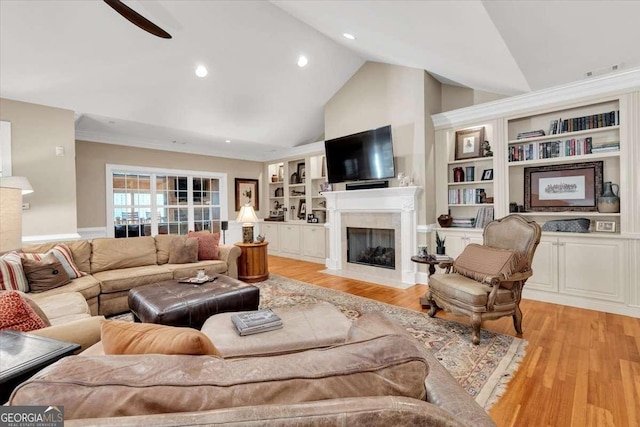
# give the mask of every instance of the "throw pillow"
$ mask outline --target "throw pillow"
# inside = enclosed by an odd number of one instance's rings
[[[495,276],[500,276],[505,278],[515,273],[524,271],[527,267],[527,263],[526,258],[522,257],[518,252],[476,244],[469,244],[453,263],[453,265],[457,273],[478,281],[482,281],[488,277]]]
[[[10,329],[18,331],[27,332],[34,330],[43,328],[48,325],[41,319],[31,307],[21,296],[18,291],[10,291],[0,294],[0,331]]]
[[[63,244],[58,244],[44,254],[34,253],[20,253],[20,257],[24,258],[39,261],[49,254],[53,254],[60,262],[71,280],[88,274],[80,271],[75,264],[73,258],[71,251],[67,245]]]
[[[195,238],[188,238],[184,240],[173,240],[170,247],[168,264],[178,264],[193,263],[198,261],[199,240]]]
[[[53,253],[50,253],[38,261],[25,258],[22,258],[22,265],[32,293],[42,292],[62,286],[70,282],[69,274],[64,269],[61,262],[55,257]]]
[[[189,231],[188,237],[196,237],[198,240],[198,260],[215,260],[219,259],[219,247],[220,233],[198,232]]]
[[[16,290],[24,292],[28,292],[29,290],[28,282],[23,270],[20,256],[15,252],[11,252],[0,257],[0,289],[5,290]]]
[[[112,320],[102,322],[101,331],[101,338],[105,354],[162,354],[173,355],[177,354],[188,355],[211,355],[220,356],[219,352],[209,338],[204,334],[196,329],[175,327],[145,323],[136,323]]]

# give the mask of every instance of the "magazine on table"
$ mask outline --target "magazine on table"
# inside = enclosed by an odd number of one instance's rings
[[[257,311],[232,315],[231,320],[241,336],[264,332],[276,329],[282,328],[282,320],[270,309],[263,309]]]

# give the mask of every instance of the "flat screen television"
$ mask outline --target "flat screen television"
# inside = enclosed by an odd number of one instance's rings
[[[391,178],[395,176],[394,158],[391,125],[382,127],[325,141],[325,150],[328,180],[329,183],[338,183],[350,181],[373,180]]]

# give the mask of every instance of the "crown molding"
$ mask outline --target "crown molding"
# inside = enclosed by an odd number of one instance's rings
[[[548,107],[579,101],[586,98],[622,93],[640,89],[640,67],[613,74],[592,78],[550,88],[463,108],[437,114],[431,116],[436,130],[462,125],[467,123],[493,119],[499,117],[523,114],[541,107]]]

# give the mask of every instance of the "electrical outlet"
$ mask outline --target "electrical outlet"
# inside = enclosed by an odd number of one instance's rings
[[[30,209],[30,203],[26,202],[28,203],[22,203],[22,208],[23,210],[27,210]]]

